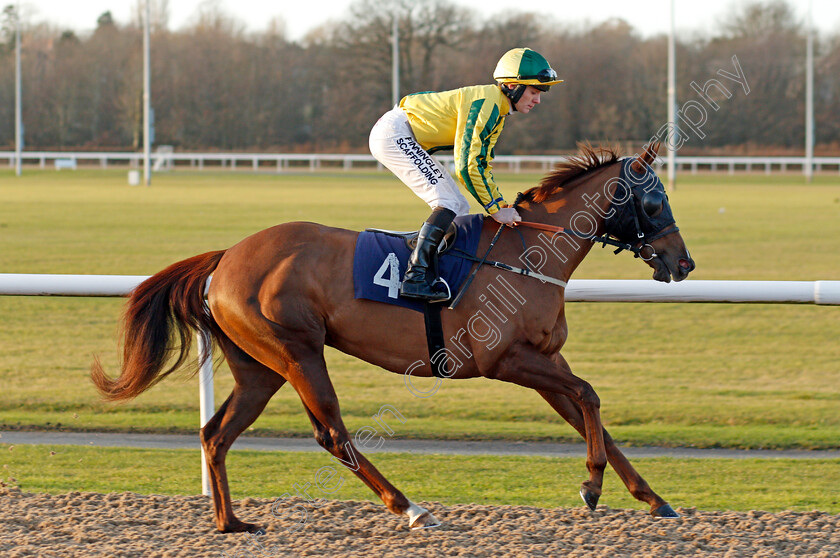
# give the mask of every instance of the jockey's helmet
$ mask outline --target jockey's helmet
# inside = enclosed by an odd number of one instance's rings
[[[534,50],[527,48],[516,48],[508,51],[501,57],[493,73],[494,79],[501,84],[517,84],[516,88],[510,89],[505,87],[501,88],[511,99],[514,105],[521,98],[526,86],[530,85],[542,91],[548,91],[551,85],[557,84],[562,82],[545,58]]]

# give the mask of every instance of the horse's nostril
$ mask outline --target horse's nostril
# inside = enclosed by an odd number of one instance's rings
[[[681,268],[686,271],[689,272],[693,270],[695,266],[693,261],[692,260],[680,259],[678,263],[680,267]]]

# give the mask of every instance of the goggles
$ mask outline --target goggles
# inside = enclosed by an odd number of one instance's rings
[[[547,68],[540,71],[537,75],[527,76],[519,76],[519,79],[526,80],[531,80],[535,79],[542,83],[556,81],[558,76],[555,71],[551,68]]]
[[[550,68],[541,70],[537,75],[524,75],[496,78],[499,80],[505,80],[507,79],[524,81],[531,80],[536,80],[542,83],[556,81],[558,77],[554,69]]]

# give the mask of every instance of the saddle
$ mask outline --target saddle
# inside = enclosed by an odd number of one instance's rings
[[[412,251],[416,248],[419,231],[397,231],[374,228],[366,228],[365,232],[375,232],[398,238],[403,239],[408,249]],[[454,222],[449,227],[442,240],[438,248],[438,254],[443,254],[450,250],[454,246],[457,239],[458,228]]]
[[[435,304],[397,297],[400,281],[410,253],[416,248],[419,231],[397,231],[373,228],[368,228],[359,236],[354,257],[354,290],[356,298],[364,298],[408,307],[423,313],[432,373],[438,377],[445,377],[446,358],[440,358],[439,353],[445,346],[441,316],[442,304]],[[483,219],[482,215],[471,215],[458,218],[451,224],[438,248],[438,255],[443,255],[454,248],[458,241],[461,245],[453,254],[465,253],[471,256],[477,250]],[[448,278],[455,289],[464,280],[473,263],[460,256],[449,260]],[[442,278],[439,258],[435,258],[429,271]],[[378,234],[390,237],[395,246],[373,240]],[[371,264],[364,263],[369,254],[375,254]],[[396,256],[404,247],[408,254]],[[448,288],[450,283],[441,279]],[[457,234],[460,225],[462,234]]]

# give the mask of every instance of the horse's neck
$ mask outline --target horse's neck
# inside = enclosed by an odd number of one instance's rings
[[[616,173],[615,168],[605,167],[586,175],[568,185],[539,204],[531,204],[527,209],[523,220],[531,220],[574,231],[586,237],[565,233],[538,232],[532,236],[536,244],[544,249],[548,258],[543,269],[543,273],[550,272],[555,276],[567,281],[592,248],[593,244],[589,239],[593,236],[604,234],[604,222],[610,203],[609,181]]]

